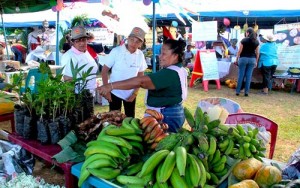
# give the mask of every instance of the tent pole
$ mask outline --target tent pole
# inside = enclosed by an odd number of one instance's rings
[[[154,72],[156,72],[156,61],[155,46],[156,42],[155,38],[156,30],[156,21],[155,8],[155,4],[157,4],[153,1],[152,0],[153,6],[153,14],[152,25],[153,39],[152,54],[152,59],[153,63],[152,70]]]
[[[57,15],[56,26],[56,54],[55,61],[55,65],[59,65],[59,28],[60,30],[59,25],[59,18],[60,14],[58,13],[61,11],[57,11]]]
[[[6,46],[7,60],[10,60],[10,57],[8,51],[8,44],[6,38],[6,31],[3,19],[3,9],[1,6],[1,20],[3,28],[4,38]]]

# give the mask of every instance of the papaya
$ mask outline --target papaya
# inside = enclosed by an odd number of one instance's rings
[[[240,182],[229,186],[229,188],[259,188],[258,184],[253,180],[249,179],[245,180],[244,180]]]
[[[266,188],[270,187],[275,184],[279,183],[282,179],[282,173],[279,169],[275,167],[270,165],[266,165],[259,169],[256,174],[254,180],[256,181],[260,188]]]
[[[241,181],[247,179],[252,179],[260,168],[263,166],[263,163],[260,161],[254,158],[248,158],[250,159],[243,160],[236,164],[234,167],[232,172],[235,177],[239,180]]]

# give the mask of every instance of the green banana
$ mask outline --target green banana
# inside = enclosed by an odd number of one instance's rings
[[[119,146],[129,148],[127,149],[132,149],[132,145],[126,140],[121,137],[115,136],[106,135],[98,137],[98,139],[96,140],[100,141],[104,141],[112,143]]]
[[[119,151],[120,151],[119,147],[116,145],[112,143],[106,141],[100,140],[102,141],[98,140],[93,140],[95,141],[91,141],[87,143],[87,149],[90,147],[94,146],[97,147],[104,147],[102,146],[108,147],[114,150]]]
[[[150,173],[142,178],[144,182],[144,186],[147,187],[152,185],[155,178],[154,177],[155,173],[154,175],[154,171],[153,173]]]
[[[211,161],[208,162],[211,164],[213,164],[217,162],[221,159],[221,153],[219,149],[217,149],[215,153],[212,155],[213,157]]]
[[[92,162],[96,160],[109,159],[114,159],[110,156],[105,154],[100,154],[96,153],[96,154],[91,155],[87,157],[83,163],[82,167],[80,168],[82,169],[86,168],[87,165]]]
[[[201,176],[198,183],[198,187],[201,186],[199,187],[203,187],[205,184],[207,180],[206,176],[206,172],[207,172],[205,167],[201,160],[195,156],[193,156],[197,162],[199,166],[201,174]]]
[[[155,176],[156,174],[156,182],[160,183],[161,181],[162,183],[161,176],[161,172],[162,164],[164,163],[160,163],[157,168],[156,172]]]
[[[185,147],[180,146],[182,147],[177,147],[175,151],[176,159],[176,165],[179,171],[180,176],[185,176],[186,163],[187,159],[187,152],[185,148]]]
[[[164,138],[160,141],[155,149],[156,151],[163,150],[173,150],[173,149],[180,140],[180,137],[177,135],[179,134],[171,133],[169,135]]]
[[[108,129],[114,128],[118,128],[116,127],[118,126],[111,124],[107,126],[102,129],[100,133],[99,133],[97,138],[101,136],[106,135],[105,131]]]
[[[133,128],[130,124],[132,123],[130,123],[133,118],[134,117],[128,117],[124,118],[121,124],[121,128],[126,128],[133,129]]]
[[[96,160],[88,164],[86,168],[97,168],[108,167],[112,167],[117,168],[118,166],[118,164],[112,159],[102,159],[100,160]]]
[[[244,155],[245,153],[246,157],[251,157],[252,155],[252,154],[249,147],[250,147],[250,143],[244,143],[243,145],[244,151]]]
[[[142,161],[134,164],[132,164],[125,169],[125,174],[128,175],[134,175],[141,171],[142,167],[144,163]]]
[[[256,147],[252,144],[250,144],[249,148],[251,152],[252,153],[256,153],[257,151]]]
[[[126,158],[130,158],[130,154],[132,154],[132,148],[130,151],[129,149],[124,147],[120,147],[120,150],[122,153]]]
[[[88,157],[88,156],[98,153],[102,154],[106,154],[113,157],[121,158],[123,160],[127,159],[126,158],[121,152],[119,148],[118,149],[117,151],[116,149],[103,145],[99,147],[99,145],[94,145],[89,147],[88,147],[84,153],[84,156]]]
[[[88,170],[92,175],[96,177],[105,179],[109,180],[115,178],[119,175],[121,171],[120,169],[112,168],[104,167],[106,168],[93,168],[89,169],[88,167]]]
[[[171,184],[173,188],[188,188],[187,183],[186,183],[184,178],[181,177],[177,168],[175,167],[171,175],[170,180]]]
[[[218,185],[219,183],[219,179],[214,173],[210,172],[211,179],[210,180],[214,185]]]
[[[191,135],[193,134],[189,134],[186,136],[185,137],[182,142],[183,145],[185,146],[189,146],[193,144],[195,140],[193,136]]]
[[[210,134],[209,141],[209,149],[207,150],[207,154],[211,155],[215,153],[216,149],[216,147],[217,143],[215,142],[217,142],[215,137],[211,135]]]
[[[238,152],[239,159],[245,159],[246,155],[245,157],[244,148],[242,144],[239,148],[239,154]]]
[[[138,149],[141,154],[144,154],[144,147],[140,142],[134,141],[129,141],[129,144],[133,146],[133,148],[134,148]]]
[[[134,118],[130,121],[132,122],[130,123],[132,127],[136,130],[141,130],[140,125],[140,119],[138,118]]]
[[[226,167],[222,170],[223,171],[213,173],[219,178],[223,178],[222,177],[227,174],[228,170]]]
[[[200,167],[198,163],[192,154],[187,154],[188,163],[190,167],[189,170],[190,168],[190,174],[194,175],[193,176],[192,180],[191,178],[192,184],[195,187],[197,187],[200,180],[201,174],[202,176],[200,169]]]
[[[131,184],[132,186],[132,184],[135,185],[144,185],[144,180],[142,178],[135,176],[134,176],[118,175],[116,178],[117,181],[122,184],[125,185]]]
[[[111,128],[106,130],[105,132],[107,135],[116,136],[126,136],[131,135],[142,134],[142,130],[139,131],[132,128],[126,128],[118,127],[116,128]]]
[[[253,138],[253,131],[252,130],[248,130],[247,135],[248,137]],[[248,126],[248,128],[249,128],[249,127]]]
[[[195,128],[195,121],[193,116],[189,109],[186,107],[184,107],[184,114],[186,119],[188,123],[191,128]]]
[[[203,126],[205,124],[204,121],[204,115],[202,109],[199,107],[197,107],[195,113],[195,119],[194,117],[195,121],[195,126],[196,130],[199,130],[201,126]]]
[[[85,168],[83,169],[81,169],[81,170],[78,182],[78,187],[81,187],[85,180],[90,176],[90,172]]]
[[[241,124],[237,124],[236,127],[240,135],[241,136],[242,136],[246,135],[245,131],[242,125]]]
[[[166,158],[166,156],[171,152],[168,150],[161,150],[159,151],[158,151],[151,155],[148,159],[144,164],[142,168],[141,173],[140,172],[139,177],[142,177],[148,174],[148,173],[152,173],[152,172],[160,162]]]
[[[225,167],[225,163],[220,164],[219,166],[213,167],[213,170],[212,168],[213,172],[221,172]]]
[[[246,142],[251,142],[252,139],[248,136],[242,136],[242,139]]]
[[[127,140],[135,141],[139,142],[143,142],[141,141],[143,140],[141,136],[133,134],[131,135],[122,135],[121,137]]]
[[[226,163],[227,162],[227,158],[226,155],[222,155],[222,157],[216,162],[211,164],[211,168],[212,166],[214,168]]]
[[[201,151],[205,153],[207,152],[209,148],[209,144],[206,136],[200,136],[202,137],[198,137],[198,146]]]
[[[208,131],[212,130],[220,125],[220,120],[218,119],[211,121],[207,124],[208,130]]]
[[[234,141],[231,139],[229,139],[229,143],[227,147],[227,148],[224,153],[226,154],[224,155],[229,155],[232,151],[234,147]]]
[[[176,155],[174,151],[171,151],[167,156],[164,161],[161,169],[161,174],[159,175],[161,175],[160,180],[161,182],[159,183],[164,183],[168,180],[172,173],[176,163]]]
[[[257,127],[252,130],[253,134],[252,138],[255,138],[253,139],[257,138],[257,134],[259,133],[259,129]]]
[[[229,142],[229,138],[228,137],[226,138],[221,142],[218,144],[218,148],[223,152],[227,149]]]
[[[194,187],[191,180],[193,177],[190,173],[189,167],[190,169],[191,167],[190,166],[186,168],[186,170],[184,178],[186,183],[188,187]]]

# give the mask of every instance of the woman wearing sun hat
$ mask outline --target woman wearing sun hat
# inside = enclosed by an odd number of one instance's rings
[[[260,48],[260,52],[258,64],[258,68],[261,70],[263,78],[263,90],[258,94],[263,94],[267,95],[269,90],[272,88],[272,77],[279,63],[277,51],[277,46],[275,42],[274,43],[275,39],[273,34],[262,35],[263,38],[266,42],[261,45]]]

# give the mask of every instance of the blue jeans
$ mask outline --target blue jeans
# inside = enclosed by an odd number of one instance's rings
[[[14,60],[16,61],[20,61],[18,62],[22,63],[22,52],[20,50],[13,46],[12,48],[11,46],[11,51],[13,52],[15,56]]]
[[[236,89],[236,93],[239,94],[242,86],[242,84],[245,78],[245,94],[248,94],[250,89],[251,80],[253,71],[254,68],[256,63],[256,59],[255,57],[251,58],[245,57],[241,57],[238,62],[238,84]]]
[[[168,131],[171,132],[178,132],[178,128],[179,129],[183,126],[185,119],[184,111],[183,108],[182,104],[177,104],[175,105],[161,109],[161,112],[164,116],[163,122],[168,124],[169,128]]]

